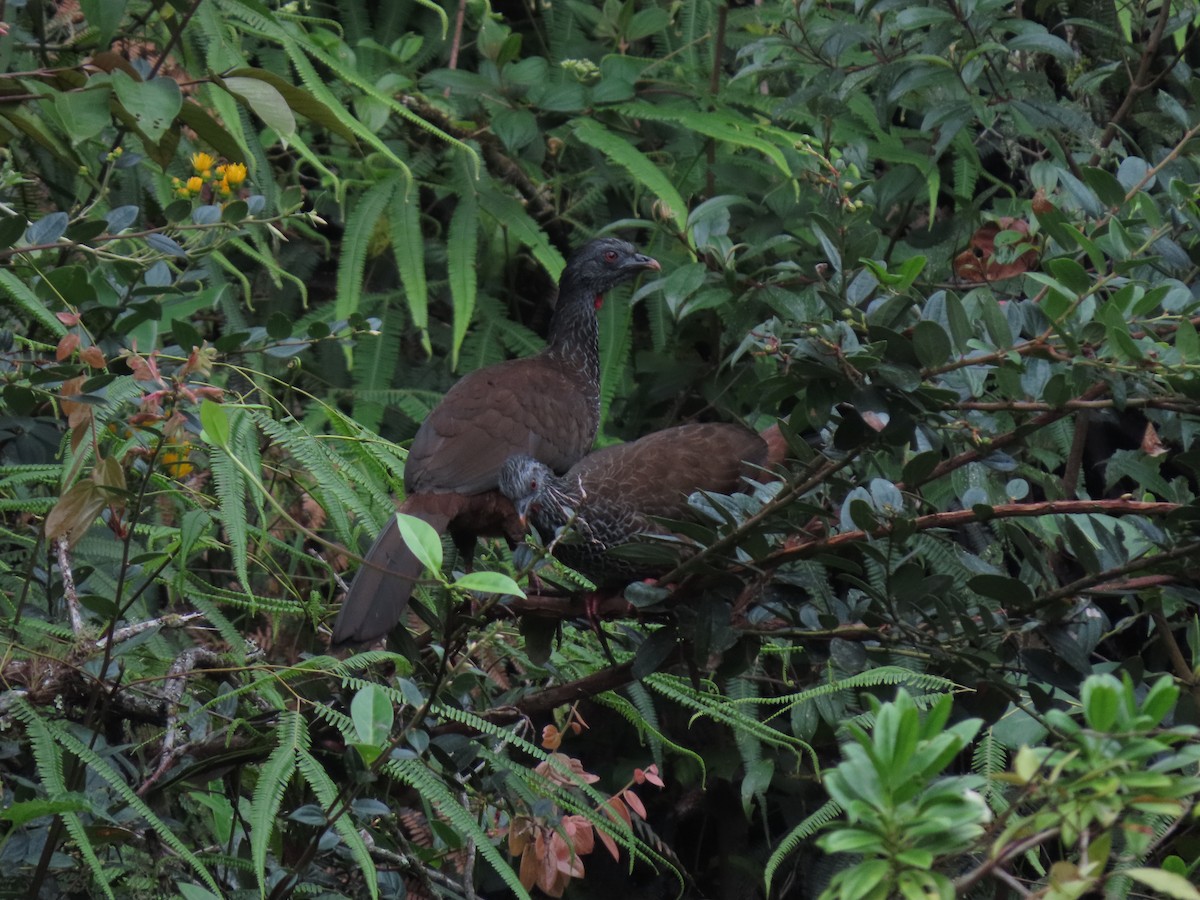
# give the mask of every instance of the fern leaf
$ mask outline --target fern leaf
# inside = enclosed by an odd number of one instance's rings
[[[368,848],[350,815],[344,814],[334,820],[333,825],[361,869],[364,881],[373,899],[379,897],[378,884],[375,867]],[[297,747],[296,762],[303,778],[307,781],[319,803],[327,810],[332,809],[338,801],[340,791],[320,764],[305,747]]]
[[[363,192],[356,206],[348,217],[342,242],[337,277],[337,296],[334,313],[335,319],[344,319],[359,310],[369,249],[377,225],[400,183],[400,175],[394,175],[376,183]]]
[[[423,798],[436,807],[440,815],[444,816],[460,835],[472,841],[481,855],[506,884],[516,897],[531,900],[530,896],[511,867],[499,852],[487,832],[476,819],[461,806],[459,800],[442,781],[433,776],[422,761],[409,759],[403,760],[391,759],[384,765],[388,772],[400,781],[413,787]]]
[[[432,351],[428,331],[428,292],[425,268],[425,247],[420,225],[419,191],[410,177],[405,177],[392,193],[388,211],[392,250],[396,260],[408,308],[413,324],[420,332],[423,349],[429,355]]]
[[[117,771],[109,761],[83,742],[61,724],[39,718],[35,710],[23,701],[19,701],[17,713],[28,726],[36,719],[43,733],[49,733],[60,748],[76,757],[88,768],[89,772],[106,782],[131,810],[144,819],[159,838],[185,861],[193,870],[215,892],[220,893],[215,879],[203,864],[127,783],[122,773]],[[74,835],[82,847],[89,847],[89,840],[82,830],[80,835]],[[50,767],[48,771],[53,776],[54,768]],[[60,780],[59,787],[65,787]]]
[[[451,348],[451,371],[458,371],[459,352],[474,312],[477,287],[476,273],[479,221],[479,206],[473,191],[466,191],[460,197],[450,223],[447,242],[447,263],[450,291],[453,308],[453,330]]]
[[[666,206],[680,233],[686,233],[687,207],[682,196],[660,168],[631,143],[622,137],[610,131],[593,119],[581,118],[573,123],[574,134],[580,141],[597,150],[614,163],[626,169],[637,182],[657,197]]]
[[[841,807],[832,800],[828,801],[798,824],[786,835],[772,852],[764,869],[765,894],[770,895],[772,880],[780,865],[795,849],[830,822],[835,820],[841,812]]]
[[[623,294],[618,298],[609,297],[600,311],[601,375],[600,401],[601,405],[600,421],[605,421],[611,402],[627,371],[632,342],[632,310],[627,295]]]
[[[548,240],[545,234],[530,216],[524,206],[514,198],[497,190],[494,186],[487,184],[481,186],[478,197],[481,210],[490,216],[516,240],[521,244],[528,247],[538,261],[556,282],[565,266],[565,261],[560,253]]]
[[[305,720],[297,713],[289,711],[282,715],[276,731],[280,742],[260,768],[250,808],[250,832],[251,854],[258,883],[263,897],[268,893],[266,877],[267,855],[271,837],[275,829],[284,793],[296,770],[298,752],[302,749],[307,750],[309,738]]]
[[[12,300],[18,308],[31,317],[52,334],[61,337],[67,333],[67,329],[51,312],[45,303],[36,296],[33,291],[10,270],[6,268],[0,270],[0,290]]]
[[[353,394],[353,415],[356,421],[369,431],[378,431],[383,418],[385,407],[377,395],[386,390],[393,379],[400,352],[400,342],[393,337],[391,323],[398,316],[389,305],[384,312],[378,334],[365,335],[357,340],[352,376],[356,387]]]

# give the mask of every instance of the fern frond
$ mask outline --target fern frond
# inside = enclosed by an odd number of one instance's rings
[[[627,371],[632,343],[632,310],[627,294],[623,292],[617,297],[610,296],[600,311],[600,341],[601,375],[600,386],[601,422],[605,421],[613,398]]]
[[[267,874],[267,856],[269,844],[277,823],[284,793],[296,770],[299,751],[308,749],[309,736],[305,719],[293,710],[282,714],[276,729],[278,744],[260,768],[250,807],[249,815],[251,854],[260,891],[264,896],[268,893]]]
[[[826,825],[835,820],[842,812],[841,807],[832,800],[827,800],[821,807],[798,824],[784,837],[772,852],[764,868],[765,893],[770,896],[773,877],[784,860],[801,844]]]
[[[380,219],[401,183],[401,176],[397,173],[380,180],[364,190],[347,219],[345,232],[343,236],[337,274],[337,297],[333,314],[336,319],[343,319],[360,310],[367,258],[375,231]]]
[[[24,700],[20,700],[15,708],[27,726],[34,718],[62,749],[76,757],[88,768],[89,772],[106,782],[131,810],[145,820],[159,838],[185,861],[193,870],[215,892],[220,893],[216,881],[204,865],[126,782],[123,776],[109,762],[60,723],[42,719]],[[88,846],[88,839],[84,834],[81,846]],[[63,786],[60,778],[59,785]]]
[[[427,353],[431,352],[428,331],[428,291],[425,267],[425,244],[420,225],[419,190],[411,177],[403,177],[391,195],[388,210],[391,243],[413,327],[420,332],[422,343]]]
[[[476,267],[479,224],[479,206],[473,189],[461,192],[450,223],[447,241],[447,266],[453,311],[453,330],[451,344],[451,371],[458,371],[459,353],[474,313],[477,289]]]
[[[515,895],[526,900],[532,900],[511,867],[499,852],[487,832],[476,819],[461,806],[458,797],[427,769],[423,761],[411,759],[389,759],[385,764],[385,770],[399,781],[412,787],[428,802],[437,808],[439,814],[445,817],[461,836],[473,842],[479,852]]]
[[[334,820],[333,827],[341,837],[353,858],[361,869],[363,878],[372,898],[377,898],[379,894],[375,867],[368,848],[351,816],[343,813]],[[333,809],[338,800],[340,791],[322,766],[305,747],[297,747],[296,764],[303,778],[312,789],[315,796],[325,810]]]

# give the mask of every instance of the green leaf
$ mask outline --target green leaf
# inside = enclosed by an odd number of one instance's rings
[[[80,0],[80,8],[87,22],[98,31],[91,39],[96,47],[107,48],[120,27],[129,0]]]
[[[1128,877],[1156,891],[1176,900],[1200,900],[1200,889],[1186,877],[1160,869],[1146,868],[1121,869],[1120,874]]]
[[[402,174],[398,172],[375,183],[362,193],[346,221],[346,229],[341,244],[341,253],[338,261],[337,292],[333,317],[337,319],[344,319],[357,312],[362,301],[364,272],[376,226],[402,181]]]
[[[224,449],[228,449],[230,441],[230,424],[227,410],[222,405],[206,398],[201,404],[200,415],[203,432],[202,437],[211,444]]]
[[[87,140],[93,138],[113,122],[109,107],[110,90],[107,86],[101,87],[92,87],[87,90],[61,93],[53,99],[55,110],[64,123],[73,146],[77,146]]]
[[[949,359],[953,350],[949,336],[943,328],[935,322],[926,319],[917,322],[913,330],[913,340],[914,348],[922,365],[928,368],[932,368],[943,364]]]
[[[276,73],[249,67],[242,67],[230,71],[225,81],[235,78],[240,81],[257,80],[265,83],[273,88],[283,97],[291,111],[299,114],[335,133],[352,145],[356,143],[355,132],[344,122],[342,117],[308,91],[294,85]]]
[[[447,263],[450,292],[453,306],[453,329],[451,347],[451,370],[457,371],[460,350],[474,313],[477,288],[476,264],[478,245],[479,215],[478,203],[474,191],[466,191],[460,196],[451,220],[447,240]]]
[[[1087,679],[1082,688],[1081,699],[1085,717],[1090,727],[1097,731],[1109,731],[1116,722],[1120,704],[1121,685],[1114,677],[1093,676]]]
[[[182,105],[182,96],[178,84],[173,79],[157,77],[148,82],[137,81],[118,68],[112,72],[112,81],[118,102],[132,116],[138,127],[150,140],[156,143],[161,139],[180,112]]]
[[[481,210],[488,214],[499,226],[503,228],[517,241],[530,249],[534,256],[556,282],[566,264],[562,255],[549,241],[546,235],[531,217],[525,207],[513,197],[498,191],[492,183],[480,184],[478,198]]]
[[[428,293],[425,268],[425,246],[420,224],[419,189],[406,175],[400,185],[392,194],[388,210],[388,216],[393,254],[397,264],[408,308],[414,327],[419,330],[423,348],[428,355],[432,352],[428,331]]]
[[[350,712],[359,741],[363,743],[378,746],[385,744],[389,739],[395,719],[394,706],[388,694],[377,684],[368,684],[356,692],[351,702]]]
[[[263,122],[280,136],[286,138],[294,133],[296,129],[295,118],[286,100],[277,88],[268,82],[254,78],[234,77],[222,78],[222,86],[245,102],[248,108],[252,110]]]
[[[440,536],[434,528],[422,519],[402,513],[396,513],[396,520],[400,533],[409,549],[428,571],[440,577],[443,560],[443,550]]]
[[[0,812],[0,820],[10,821],[16,828],[36,819],[70,812],[95,813],[95,809],[85,795],[75,792],[65,792],[52,799],[40,799],[14,802]]]
[[[195,132],[198,138],[230,162],[244,162],[251,154],[236,139],[231,133],[214,118],[210,112],[191,100],[185,100],[180,111],[180,120]]]
[[[502,573],[486,571],[466,573],[455,580],[454,586],[462,589],[486,593],[510,595],[525,598],[524,592],[511,577]]]
[[[594,119],[585,118],[574,121],[574,133],[578,139],[602,153],[612,162],[626,169],[636,181],[656,196],[666,208],[666,213],[674,222],[679,233],[684,235],[687,230],[687,206],[682,196],[660,168],[627,140],[611,132]]]

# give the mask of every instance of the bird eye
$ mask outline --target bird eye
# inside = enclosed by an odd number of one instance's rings
[[[538,484],[537,480],[530,480],[529,487],[530,491],[536,491]]]
[[[614,262],[617,260],[618,256],[617,252],[614,250],[609,250],[604,253],[604,259],[608,262]]]

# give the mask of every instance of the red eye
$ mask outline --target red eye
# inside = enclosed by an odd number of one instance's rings
[[[535,480],[530,480],[529,485],[530,491],[536,491],[539,483]]]
[[[608,262],[614,262],[617,260],[618,256],[617,252],[613,250],[609,250],[604,253],[604,259]]]

